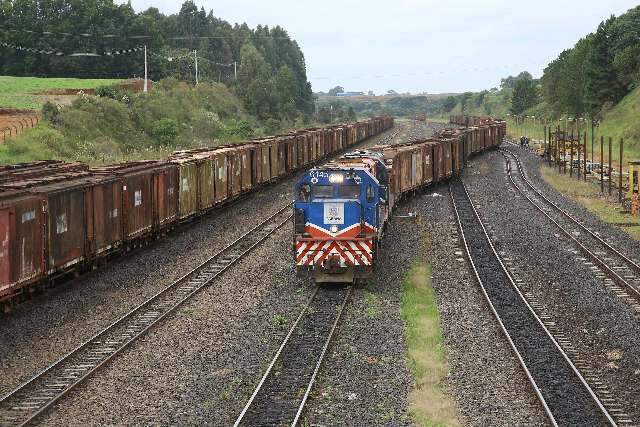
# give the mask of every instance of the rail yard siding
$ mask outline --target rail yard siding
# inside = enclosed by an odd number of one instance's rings
[[[6,244],[0,252],[0,302],[12,299],[34,284],[43,283],[53,275],[74,271],[81,272],[92,268],[101,257],[139,245],[173,227],[180,221],[200,216],[213,208],[276,179],[280,178],[349,146],[381,133],[393,126],[393,117],[379,117],[365,121],[322,129],[308,129],[284,135],[252,140],[244,144],[206,148],[176,152],[165,161],[141,161],[88,169],[87,165],[54,161],[44,161],[25,164],[0,166],[0,237]]]

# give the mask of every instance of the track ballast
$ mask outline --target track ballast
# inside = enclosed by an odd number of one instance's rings
[[[538,190],[528,179],[518,156],[510,150],[500,149],[506,159],[509,179],[516,190],[524,197],[539,211],[549,219],[567,237],[574,242],[581,252],[597,265],[616,285],[611,284],[611,288],[620,296],[631,296],[634,301],[633,305],[636,310],[640,312],[640,264],[626,256],[555,203]],[[515,166],[515,172],[512,168],[512,161]]]
[[[450,184],[450,192],[467,254],[486,299],[527,375],[552,424],[557,425],[616,425],[613,420],[595,394],[544,325],[517,287],[496,253],[463,183],[458,181]]]
[[[343,311],[351,292],[351,287],[333,285],[335,286],[317,287],[313,294],[283,341],[248,402],[236,421],[235,426],[256,426],[295,425],[299,422],[305,404]]]
[[[286,205],[195,269],[164,289],[38,374],[5,396],[0,401],[0,426],[25,425],[33,421],[78,385],[190,298],[201,290],[222,273],[241,259],[268,237],[291,219],[290,205]]]

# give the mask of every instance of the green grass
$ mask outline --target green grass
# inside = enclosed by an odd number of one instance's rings
[[[48,78],[22,77],[0,76],[0,108],[33,109],[39,109],[43,102],[33,95],[51,90],[72,89],[92,89],[100,86],[113,84],[121,81],[114,79],[87,79],[65,78]]]
[[[600,193],[599,185],[595,185],[591,183],[577,180],[566,175],[560,174],[555,170],[547,166],[542,166],[542,175],[545,180],[558,191],[564,195],[574,200],[599,217],[602,221],[615,225],[636,240],[640,240],[640,223],[638,219],[633,217],[628,214],[621,212],[620,206],[617,202]],[[636,222],[636,226],[620,226],[617,224],[630,224]]]
[[[605,113],[601,122],[594,132],[595,141],[593,155],[595,161],[600,161],[600,138],[604,136],[604,160],[608,163],[608,140],[612,138],[612,165],[619,165],[620,140],[624,138],[623,155],[623,165],[626,170],[627,161],[640,160],[640,122],[638,118],[640,111],[640,88],[636,88],[615,106]],[[529,119],[522,123],[517,124],[512,120],[508,120],[508,135],[514,138],[518,138],[522,135],[527,135],[532,139],[544,140],[544,125],[536,123]],[[589,120],[581,121],[580,131],[581,135],[587,134],[587,145],[588,157],[590,160],[592,151],[591,144],[591,126]],[[561,130],[567,129],[570,134],[572,128],[575,136],[579,132],[574,124],[569,123],[568,128],[565,120],[556,120],[549,125],[555,130],[559,125]],[[527,112],[528,115],[535,115],[536,111],[545,112],[545,104],[540,104]]]
[[[417,424],[424,426],[459,426],[454,402],[444,391],[442,385],[449,371],[446,348],[444,347],[439,315],[434,293],[431,284],[431,266],[424,263],[418,263],[413,266],[405,279],[401,307],[401,314],[406,326],[406,334],[409,365],[416,382],[416,386],[409,396],[410,413]]]
[[[636,88],[619,103],[605,114],[598,130],[598,133],[607,137],[612,137],[615,145],[613,146],[617,149],[619,140],[623,137],[625,141],[624,148],[628,159],[640,160],[640,121],[637,119],[640,114],[640,88]],[[614,153],[618,152],[614,148]]]

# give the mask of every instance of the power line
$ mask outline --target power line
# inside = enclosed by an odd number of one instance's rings
[[[146,39],[152,39],[152,35],[130,35],[108,34],[76,33],[48,31],[38,31],[23,29],[14,29],[0,26],[0,32],[9,33],[23,33],[40,35],[45,36],[58,36],[67,37],[86,38],[127,39],[139,40]],[[174,36],[162,38],[164,40],[197,40],[220,39],[233,39],[233,37],[225,36]],[[251,34],[249,37],[261,38],[279,40],[291,40],[290,36],[269,36],[265,35]]]
[[[47,55],[73,57],[108,57],[122,55],[137,52],[144,50],[143,46],[132,48],[107,51],[101,53],[91,52],[83,52],[65,53],[58,49],[48,49],[50,50],[33,48],[2,42],[0,42],[0,46],[19,51]]]

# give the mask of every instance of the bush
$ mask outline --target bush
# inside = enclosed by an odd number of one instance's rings
[[[281,128],[281,123],[278,119],[270,118],[265,121],[264,128],[266,134],[269,135],[275,135]]]
[[[108,98],[120,101],[125,97],[129,97],[127,91],[116,85],[109,85],[107,86],[100,86],[96,88],[96,96],[104,98]]]
[[[175,140],[178,135],[178,125],[175,120],[168,118],[162,118],[155,123],[152,134],[153,136],[160,145],[168,146],[172,144]]]
[[[42,112],[44,119],[51,123],[55,124],[59,123],[59,116],[60,112],[57,105],[50,102],[46,102],[42,107]]]

